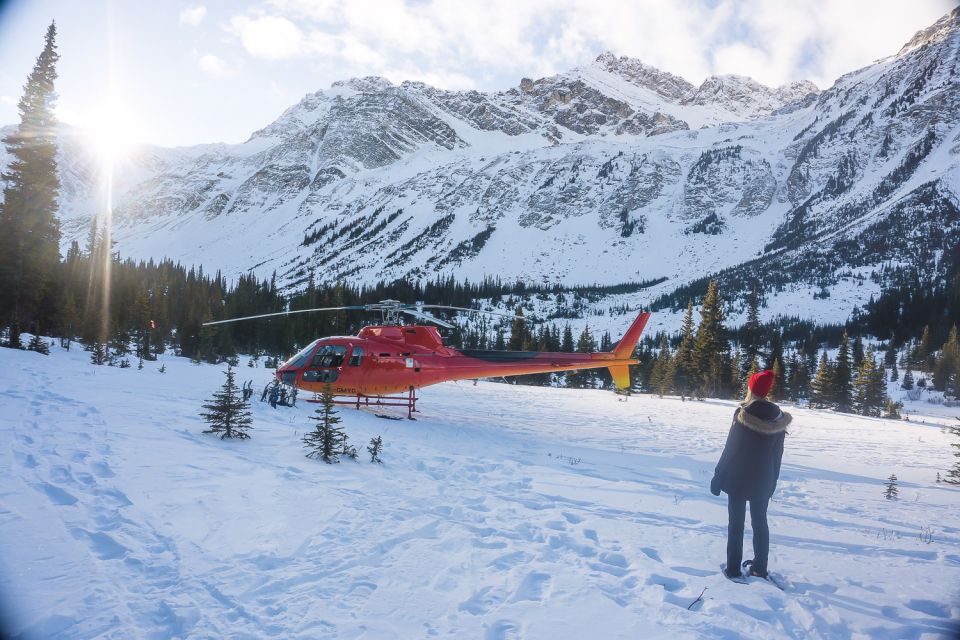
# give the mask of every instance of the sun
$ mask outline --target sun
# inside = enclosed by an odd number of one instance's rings
[[[121,108],[116,102],[107,101],[98,108],[85,127],[88,144],[104,166],[112,167],[120,161],[129,157],[136,145],[136,133],[135,124],[127,111]]]

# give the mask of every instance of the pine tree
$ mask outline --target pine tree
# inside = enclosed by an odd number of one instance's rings
[[[898,495],[897,478],[895,474],[891,474],[888,479],[887,483],[885,483],[885,490],[884,495],[887,500],[898,500]]]
[[[947,391],[948,383],[952,375],[960,371],[960,341],[958,341],[958,333],[957,326],[953,325],[951,329],[947,340],[942,347],[940,353],[935,362],[933,376],[933,388],[939,391]]]
[[[849,339],[846,331],[844,331],[838,353],[837,360],[833,368],[831,379],[832,385],[832,399],[834,407],[841,412],[850,412],[852,407],[852,372],[849,351]]]
[[[858,334],[854,341],[852,351],[852,369],[854,370],[859,369],[865,355],[864,344],[861,336]]]
[[[888,398],[883,418],[900,420],[901,418],[900,410],[903,406],[901,402],[895,402],[892,398]]]
[[[782,400],[785,396],[785,377],[783,368],[780,359],[776,358],[773,362],[772,370],[774,374],[774,383],[769,395],[770,399],[776,401]]]
[[[755,358],[751,363],[742,381],[742,385],[740,391],[740,398],[744,398],[749,390],[749,381],[752,376],[760,371],[759,363]]]
[[[49,347],[45,341],[38,335],[34,334],[28,344],[27,349],[33,351],[46,355],[49,355]]]
[[[723,321],[724,317],[718,286],[715,280],[710,280],[707,291],[701,306],[701,320],[697,330],[694,349],[694,359],[696,363],[699,378],[698,397],[715,396],[718,392],[721,380],[723,357],[728,347]]]
[[[342,420],[335,410],[334,399],[330,384],[327,384],[320,398],[320,405],[315,411],[315,415],[308,418],[316,422],[315,429],[303,436],[304,447],[308,449],[307,458],[319,458],[330,464],[339,462],[340,457],[345,440],[345,434],[341,428],[337,426]]]
[[[957,459],[952,467],[942,479],[943,482],[954,485],[960,485],[960,425],[950,427],[950,433],[958,440],[950,444],[954,450],[953,454]]]
[[[736,393],[744,389],[744,375],[742,371],[742,356],[738,345],[731,358],[730,367],[730,386],[735,390],[734,394],[734,399],[738,399]]]
[[[899,380],[899,373],[896,362],[894,362],[891,368],[890,381],[895,382]]]
[[[235,377],[232,367],[228,367],[225,372],[226,379],[220,391],[214,393],[210,400],[202,406],[208,411],[199,414],[210,427],[202,432],[220,434],[221,439],[228,438],[246,439],[250,437],[247,430],[252,428],[252,419],[249,407],[249,403],[243,400],[239,389],[235,383]]]
[[[743,360],[744,366],[749,367],[751,363],[755,360],[759,361],[760,355],[760,348],[763,341],[761,333],[761,328],[759,318],[759,300],[756,285],[752,289],[748,302],[746,323],[743,328],[741,345],[743,354]]]
[[[56,48],[56,27],[52,22],[46,32],[44,48],[27,79],[23,95],[18,104],[20,123],[16,130],[2,140],[11,159],[2,178],[4,183],[3,202],[0,206],[0,325],[10,326],[8,344],[19,345],[19,333],[24,326],[31,326],[35,333],[40,333],[39,326],[51,320],[43,309],[55,306],[53,286],[59,270],[59,252],[60,228],[57,213],[59,190],[56,155],[56,120],[53,112],[55,97],[56,64],[59,58]]]
[[[867,349],[862,359],[854,387],[854,408],[858,414],[865,416],[879,416],[887,402],[885,390],[885,378],[882,367],[877,364],[872,346]]]
[[[674,371],[671,362],[672,360],[667,335],[662,333],[658,354],[654,364],[650,379],[651,392],[658,394],[661,398],[668,393],[673,384],[672,375]]]
[[[371,456],[371,463],[382,463],[382,461],[379,457],[382,449],[382,437],[378,435],[377,437],[371,438],[370,443],[367,448],[367,450]]]
[[[923,330],[922,335],[919,341],[911,352],[910,356],[913,367],[923,371],[926,365],[927,359],[931,351],[931,341],[929,325],[925,325]]]
[[[106,349],[103,343],[99,341],[95,341],[92,346],[91,351],[91,355],[90,362],[96,365],[103,365],[107,359]]]
[[[571,326],[567,323],[564,328],[560,351],[565,352],[573,352],[575,348],[574,340]]]
[[[810,404],[814,407],[821,408],[826,408],[832,406],[833,396],[833,368],[827,358],[825,350],[821,356],[815,377],[811,384]]]
[[[901,384],[901,388],[908,391],[914,389],[914,379],[910,365],[909,363],[908,365]]]
[[[693,313],[693,302],[691,298],[688,302],[688,306],[683,320],[681,340],[673,360],[673,385],[682,396],[690,396],[699,383],[694,355],[695,341]]]

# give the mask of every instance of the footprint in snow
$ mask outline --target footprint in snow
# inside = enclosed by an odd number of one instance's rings
[[[78,502],[77,498],[65,490],[53,485],[46,483],[41,483],[38,487],[39,490],[46,494],[50,501],[55,505],[66,506],[72,505]]]
[[[526,600],[535,601],[542,601],[546,596],[550,585],[551,579],[549,574],[538,572],[530,572],[523,580],[511,600],[513,602]]]
[[[486,640],[519,640],[521,636],[520,633],[520,626],[515,622],[508,620],[498,620],[488,627],[485,637]]]
[[[686,586],[685,582],[672,578],[655,574],[651,574],[647,579],[646,583],[649,585],[658,585],[668,592],[673,592],[678,591]]]
[[[71,529],[71,534],[78,539],[84,539],[89,543],[91,550],[99,559],[104,560],[119,559],[124,557],[127,553],[128,549],[115,541],[112,537],[107,534],[100,532],[92,532],[79,528]]]

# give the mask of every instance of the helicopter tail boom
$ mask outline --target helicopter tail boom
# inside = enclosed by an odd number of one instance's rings
[[[641,312],[637,317],[619,342],[613,348],[610,352],[618,359],[627,359],[631,357],[646,324],[650,316],[650,312]],[[614,374],[613,368],[615,367],[611,367],[611,374]],[[614,375],[614,381],[618,377]]]

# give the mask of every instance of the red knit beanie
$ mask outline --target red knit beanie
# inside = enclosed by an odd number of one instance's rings
[[[754,396],[763,398],[767,396],[773,387],[774,381],[774,374],[770,369],[753,374],[748,381],[748,387]]]

